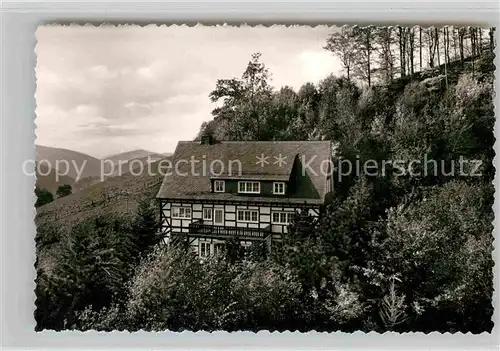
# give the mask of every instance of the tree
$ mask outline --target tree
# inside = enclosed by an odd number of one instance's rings
[[[209,95],[211,101],[216,102],[223,98],[223,105],[213,110],[214,119],[221,119],[226,122],[225,139],[232,140],[261,140],[262,130],[262,125],[268,113],[272,96],[272,88],[269,82],[270,78],[270,74],[264,63],[260,61],[261,53],[254,53],[240,79],[219,79],[214,90]]]
[[[400,280],[395,277],[391,277],[387,294],[383,297],[379,313],[381,318],[384,325],[387,330],[393,330],[395,326],[396,326],[406,321],[406,315],[405,310],[407,306],[405,304],[405,296],[398,294],[395,288],[395,280]]]
[[[496,29],[497,28],[491,27],[489,30],[489,47],[491,52],[494,52],[495,44],[494,33]]]
[[[245,249],[241,244],[239,238],[235,237],[231,237],[225,241],[225,258],[229,263],[234,264],[240,261],[244,258],[245,253]]]
[[[158,231],[159,227],[159,223],[157,217],[157,210],[155,206],[151,204],[150,199],[143,199],[138,201],[138,206],[136,216],[132,224],[133,240],[138,251],[138,254],[142,256],[147,255],[152,250],[155,245],[159,243],[162,238]]]
[[[439,69],[441,65],[441,55],[439,50],[440,46],[440,35],[441,31],[436,27],[434,28],[435,34],[435,38],[437,57],[438,65]]]
[[[404,314],[403,295],[409,319],[413,319],[412,330],[450,330],[470,331],[489,330],[492,325],[490,318],[492,312],[491,299],[493,288],[492,272],[493,262],[491,255],[492,247],[492,211],[485,211],[493,204],[493,194],[491,184],[477,186],[453,181],[441,187],[424,188],[420,196],[389,210],[387,220],[380,220],[378,230],[382,231],[375,241],[373,259],[363,271],[363,275],[369,278],[369,287],[366,291],[372,293],[387,282],[391,283],[388,295],[382,299],[384,323],[389,327],[394,326]],[[401,280],[397,294],[390,280],[396,276]]]
[[[39,186],[35,187],[35,195],[37,196],[37,200],[34,207],[38,207],[44,205],[53,201],[54,199],[53,194],[48,190],[44,188],[39,188]]]
[[[473,57],[478,55],[478,50],[476,34],[476,28],[471,26],[470,28],[469,26],[469,35],[471,42],[471,56]]]
[[[322,286],[322,282],[329,274],[331,269],[333,269],[335,257],[329,257],[326,255],[322,237],[317,224],[316,219],[309,214],[307,209],[303,209],[300,213],[295,213],[289,226],[288,234],[283,239],[282,247],[273,253],[278,261],[287,266],[293,271],[301,285],[304,296],[308,296],[312,293],[318,294],[320,299],[326,298],[326,293]]]
[[[298,104],[297,108],[298,112],[298,117],[304,122],[306,130],[302,132],[310,133],[314,131],[318,126],[320,118],[319,113],[319,109],[320,101],[321,97],[315,85],[311,83],[307,83],[302,85],[296,95],[297,95]]]
[[[462,27],[458,28],[458,38],[459,46],[460,58],[462,67],[462,69],[464,65],[465,53],[465,43],[464,43],[466,35],[466,28]]]
[[[233,265],[221,256],[212,256],[201,262],[197,259],[176,248],[157,247],[150,256],[141,262],[131,283],[125,316],[131,323],[131,330],[143,329],[159,331],[167,329],[174,330],[255,330],[270,329],[287,330],[293,326],[290,322],[299,319],[304,312],[300,302],[300,285],[287,268],[270,260],[255,262],[245,260]]]
[[[483,37],[482,39],[483,32],[482,28],[477,28],[478,39],[479,53],[477,54],[481,55],[483,50]]]
[[[382,73],[382,81],[388,83],[392,81],[394,77],[394,56],[392,51],[392,47],[394,43],[393,32],[393,27],[380,27],[375,30],[375,41],[377,46],[379,69]]]
[[[300,104],[301,106],[298,95],[291,87],[285,86],[278,91],[273,93],[273,97],[269,111],[268,117],[265,122],[264,127],[261,133],[261,137],[265,140],[293,140],[293,136],[299,135],[300,132],[297,126],[299,123],[302,128],[308,128],[305,126],[307,117],[305,114],[301,117]],[[306,133],[306,131],[302,129],[302,133]]]
[[[339,59],[343,68],[347,71],[347,79],[350,80],[351,76],[351,72],[353,67],[357,49],[355,43],[355,34],[353,28],[348,26],[343,26],[340,31],[332,34],[327,38],[327,42],[324,48],[329,51],[336,55]]]
[[[213,120],[208,122],[205,121],[201,123],[200,130],[198,133],[196,138],[194,139],[200,141],[202,137],[206,136],[216,138],[215,136],[216,132],[216,125]]]
[[[258,241],[253,243],[249,247],[245,252],[245,258],[251,261],[256,262],[261,262],[266,260],[269,256],[270,251],[271,251],[267,240],[263,240],[265,241]]]
[[[162,330],[193,326],[191,323],[196,323],[192,319],[194,308],[202,308],[203,304],[197,305],[201,300],[201,290],[207,287],[202,286],[202,269],[199,261],[187,254],[184,249],[174,247],[169,248],[158,246],[153,250],[152,254],[140,262],[131,281],[128,293],[129,298],[126,305],[126,315],[130,322],[132,329]]]
[[[374,191],[374,186],[368,179],[364,178],[356,179],[354,184],[349,190],[347,198],[344,201],[338,200],[329,205],[319,224],[319,233],[320,233],[328,254],[337,257],[343,264],[344,268],[354,265],[361,265],[366,261],[367,257],[366,245],[371,239],[371,235],[366,229],[367,223],[374,217],[376,218],[373,213],[376,209]],[[381,213],[384,209],[378,209]]]
[[[445,65],[449,65],[451,60],[450,59],[450,39],[449,28],[450,27],[446,26],[444,28],[443,26],[444,36],[443,38],[444,42],[445,61]]]
[[[438,40],[439,42],[438,33],[438,29],[433,27],[432,27],[425,29],[425,36],[427,40],[428,54],[429,57],[428,60],[429,67],[432,69],[435,65],[436,51],[438,47]],[[439,56],[439,52],[437,55]],[[438,60],[439,62],[439,57]]]
[[[372,79],[371,80],[373,53],[375,49],[374,42],[374,36],[375,28],[372,26],[365,27],[353,27],[354,35],[354,42],[357,48],[355,59],[355,70],[359,77],[367,82],[369,87],[370,85],[371,87]]]
[[[452,27],[452,31],[453,49],[453,61],[457,60],[458,56],[458,30],[454,27]]]
[[[408,33],[407,37],[408,41],[408,52],[407,50],[408,58],[408,63],[409,67],[408,71],[412,76],[414,73],[414,59],[415,39],[415,28],[413,27],[411,28],[406,28],[406,29]]]
[[[263,330],[275,330],[282,331],[294,329],[303,322],[308,312],[300,299],[302,291],[296,276],[290,272],[289,268],[271,260],[267,260],[258,263],[246,261],[241,265],[231,282],[233,296],[231,300],[232,308],[228,311],[224,311],[226,315],[230,314],[232,324],[246,330],[258,331]]]
[[[406,51],[407,39],[406,41],[407,33],[406,28],[401,26],[398,26],[396,32],[399,45],[399,50],[400,72],[400,77],[404,77],[406,74],[406,55],[407,57]]]
[[[71,194],[72,193],[72,189],[71,185],[67,184],[65,184],[59,186],[56,192],[57,197],[60,198]]]
[[[423,53],[424,44],[422,40],[422,31],[423,31],[421,26],[419,26],[419,63],[420,71],[422,71],[423,67],[423,58],[422,51]]]
[[[40,267],[38,272],[39,288],[37,292],[37,306],[41,308],[37,315],[37,329],[49,328],[54,329],[74,328],[79,326],[78,313],[88,307],[95,311],[99,311],[112,303],[124,302],[126,288],[125,284],[132,272],[135,251],[130,233],[130,227],[127,220],[117,217],[109,217],[99,216],[85,220],[75,225],[63,236],[58,246],[58,254],[56,262],[53,267],[48,270],[44,267]]]

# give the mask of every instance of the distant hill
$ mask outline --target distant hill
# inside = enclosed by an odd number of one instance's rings
[[[153,162],[157,161],[165,157],[167,155],[151,152],[143,149],[139,149],[109,156],[103,158],[103,160],[108,160],[113,162],[114,176],[123,175],[130,172],[131,170],[139,168],[141,164],[145,166],[148,161]]]
[[[86,154],[66,149],[49,147],[38,145],[36,145],[36,160],[38,163],[43,160],[46,160],[41,164],[48,166],[47,161],[50,163],[52,170],[56,171],[56,161],[66,160],[70,166],[66,174],[65,164],[60,164],[59,169],[59,173],[64,173],[68,176],[76,180],[77,176],[77,170],[83,169],[80,178],[100,176],[101,172],[101,160]]]
[[[110,160],[114,162],[123,161],[129,161],[133,159],[143,158],[148,156],[151,155],[156,155],[163,156],[156,153],[142,149],[136,149],[138,150],[134,150],[117,154],[112,155],[104,157],[102,158],[105,159]]]
[[[40,145],[36,145],[36,157],[37,163],[44,160],[39,167],[42,174],[37,171],[37,186],[44,188],[54,193],[60,185],[69,184],[73,187],[73,192],[77,192],[88,187],[101,182],[101,166],[108,175],[112,169],[115,172],[109,176],[104,177],[105,180],[119,176],[119,162],[122,162],[121,171],[121,175],[124,175],[132,170],[137,171],[141,163],[145,167],[149,159],[153,163],[171,154],[160,154],[141,149],[113,155],[100,159],[94,157],[86,154],[66,149],[49,147]],[[56,161],[61,161],[65,160],[71,165],[66,175],[60,175],[66,173],[65,164],[59,164],[60,173],[58,181],[56,181]],[[79,179],[77,181],[77,170],[80,170],[83,165],[84,167]],[[104,160],[109,160],[114,164],[112,165],[108,162],[104,162]]]

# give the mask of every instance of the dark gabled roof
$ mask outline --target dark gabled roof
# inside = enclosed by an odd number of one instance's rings
[[[264,175],[254,174],[255,175],[247,174],[224,174],[216,176],[210,177],[210,179],[215,180],[263,180],[285,182],[290,180],[290,175],[278,175],[268,174]]]
[[[330,161],[330,141],[224,141],[213,144],[202,144],[196,141],[180,141],[173,156],[173,167],[170,175],[166,175],[156,198],[171,199],[230,200],[236,201],[277,202],[323,204],[325,199],[327,166],[321,163]],[[297,190],[292,195],[285,197],[244,196],[228,193],[211,193],[211,180],[216,179],[288,180],[290,176],[294,177]],[[259,159],[263,155],[267,157],[265,166],[258,163]],[[286,163],[279,164],[277,159],[281,156]],[[305,169],[304,176],[301,169]]]

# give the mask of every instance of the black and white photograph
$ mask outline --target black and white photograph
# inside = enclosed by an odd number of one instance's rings
[[[494,150],[494,101],[496,28],[473,26],[386,26],[112,25],[39,25],[36,34],[36,159],[23,161],[23,173],[36,176],[36,229],[35,330],[161,331],[270,331],[491,333],[493,326],[494,262],[493,258]]]

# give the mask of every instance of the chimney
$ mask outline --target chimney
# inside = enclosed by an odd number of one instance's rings
[[[201,136],[201,144],[204,145],[212,145],[214,140],[212,136],[210,135],[205,135]]]

